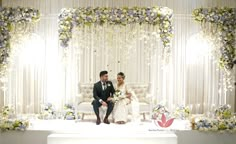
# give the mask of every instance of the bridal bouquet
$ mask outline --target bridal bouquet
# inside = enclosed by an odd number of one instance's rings
[[[122,92],[118,89],[117,89],[114,94],[113,97],[113,99],[112,99],[115,104],[118,100],[119,102],[120,97],[121,99]]]

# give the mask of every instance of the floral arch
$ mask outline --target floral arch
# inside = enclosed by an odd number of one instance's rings
[[[221,45],[216,46],[216,50],[219,51],[219,64],[224,70],[229,71],[233,69],[236,58],[236,46],[235,42],[236,36],[236,8],[228,8],[224,7],[226,8],[203,8],[195,9],[193,12],[193,16],[196,21],[201,23],[203,25],[207,22],[215,25],[214,36],[216,33],[217,38],[215,38],[217,42],[218,40],[220,44]]]
[[[170,51],[171,40],[173,31],[172,20],[172,10],[166,7],[134,7],[130,8],[126,7],[120,8],[111,8],[107,7],[99,8],[101,7],[94,8],[89,7],[85,8],[74,8],[62,9],[59,18],[59,37],[60,45],[64,48],[68,48],[68,43],[72,37],[72,31],[74,27],[80,28],[85,26],[89,26],[93,24],[96,25],[102,25],[104,24],[125,26],[131,24],[147,24],[159,27],[159,33],[164,47],[163,52],[168,55]]]
[[[38,10],[31,8],[16,7],[18,8],[3,7],[5,8],[0,8],[0,74],[3,75],[5,74],[5,71],[7,67],[7,65],[9,61],[8,59],[10,55],[11,49],[10,41],[11,37],[11,33],[14,24],[20,24],[31,23],[35,22],[39,20],[40,14]]]

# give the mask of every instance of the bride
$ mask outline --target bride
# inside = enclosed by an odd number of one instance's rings
[[[138,100],[134,92],[130,89],[128,87],[125,83],[124,80],[125,79],[125,75],[123,72],[119,72],[117,75],[117,81],[116,92],[120,92],[118,98],[115,94],[113,99],[117,99],[115,101],[115,105],[113,111],[113,118],[115,123],[120,124],[124,124],[126,123],[128,118],[128,114],[131,113],[132,117],[132,121],[138,121],[139,119],[139,105]]]

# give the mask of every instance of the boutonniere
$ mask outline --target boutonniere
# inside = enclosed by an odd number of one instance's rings
[[[112,85],[110,84],[108,84],[108,87]]]

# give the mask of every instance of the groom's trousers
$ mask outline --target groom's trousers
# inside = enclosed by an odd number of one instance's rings
[[[93,106],[94,111],[97,117],[98,119],[99,117],[99,107],[103,105],[97,100],[93,100],[92,104]],[[109,118],[108,117],[111,113],[113,109],[114,105],[115,104],[111,101],[107,101],[106,104],[107,102],[107,110],[105,118]]]

